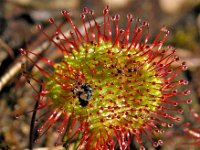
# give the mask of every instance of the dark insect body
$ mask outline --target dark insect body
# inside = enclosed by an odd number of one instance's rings
[[[92,96],[92,87],[87,83],[83,83],[85,84],[77,83],[79,84],[75,85],[74,89],[72,90],[73,94],[77,97],[79,101],[81,106],[84,107],[88,105],[89,101]]]

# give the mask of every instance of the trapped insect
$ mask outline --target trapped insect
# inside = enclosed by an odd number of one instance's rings
[[[88,105],[89,101],[92,96],[92,88],[88,83],[80,84],[82,83],[77,83],[74,87],[73,91],[72,89],[73,94],[77,97],[79,101],[81,106],[84,107]]]

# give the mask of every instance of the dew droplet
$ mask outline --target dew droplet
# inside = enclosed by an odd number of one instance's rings
[[[168,116],[167,112],[166,114],[165,112],[162,116],[165,118],[169,117]]]
[[[15,117],[15,119],[20,119],[18,118],[22,115],[20,114],[16,114]]]
[[[55,34],[53,35],[58,36],[59,34],[59,32],[57,31],[53,33]]]
[[[173,72],[170,68],[167,72],[168,73],[172,73]]]
[[[145,147],[144,146],[140,146],[140,150],[145,150]]]
[[[109,9],[105,8],[103,11],[104,16],[108,15],[109,11]]]
[[[115,129],[120,131],[121,130],[119,126],[116,126]]]
[[[73,36],[74,33],[71,29],[70,34]]]
[[[43,96],[49,93],[49,91],[47,90],[42,90],[40,93],[41,96]]]
[[[39,140],[37,139],[33,142],[36,144],[40,143],[39,142]]]
[[[177,90],[173,90],[172,92],[173,94],[177,94]]]
[[[90,15],[94,15],[94,10],[91,10],[89,11]]]
[[[147,45],[146,44],[145,49],[149,49],[150,47],[151,46]]]
[[[162,50],[161,53],[164,54],[166,53],[166,50]]]
[[[180,121],[182,119],[178,117],[174,119],[177,121]]]
[[[183,110],[182,109],[178,109],[178,111],[177,112],[181,114],[183,113]]]
[[[157,129],[154,130],[155,133],[159,133],[159,130]]]
[[[136,32],[138,32],[138,33],[142,31],[142,29],[141,28],[137,28]]]
[[[69,12],[65,10],[63,10],[62,9],[61,14],[65,16],[65,15],[69,15]]]
[[[162,140],[158,140],[158,144],[161,145],[163,145],[163,141]]]
[[[56,36],[56,40],[60,40],[60,37],[58,36]]]
[[[153,145],[155,148],[158,147],[158,143],[157,142],[153,142]]]
[[[130,21],[133,17],[134,16],[130,13],[127,14],[127,19],[130,19]]]
[[[137,21],[138,22],[142,21],[141,20],[138,16]]]
[[[41,30],[42,28],[42,27],[39,23],[37,26],[36,24],[36,29]]]
[[[49,17],[49,22],[52,23],[56,22],[53,20],[55,19],[51,17],[50,19]]]
[[[183,84],[184,80],[182,78],[180,81],[179,79],[179,84]]]
[[[27,53],[23,48],[19,48],[19,50],[21,54],[22,55],[26,55]]]
[[[115,15],[114,17],[113,15],[111,18],[112,21],[115,21],[116,19]]]
[[[60,128],[59,128],[55,131],[59,133],[61,130]]]
[[[121,29],[120,29],[119,33],[122,34],[123,34],[125,30]]]
[[[187,100],[186,101],[187,104],[191,104],[192,102],[193,101],[189,99]]]
[[[163,122],[160,124],[164,127],[166,127],[167,124],[164,122]]]
[[[175,102],[174,101],[173,106],[178,106],[178,104],[179,103]]]
[[[160,129],[160,133],[162,134],[166,132],[162,129]]]
[[[168,45],[167,48],[170,49],[173,47],[170,45]]]
[[[143,21],[142,24],[143,26],[147,26],[148,24],[148,22],[147,21]]]
[[[86,19],[84,18],[86,17],[84,13],[82,13],[81,16],[82,19]]]
[[[189,82],[186,80],[184,80],[183,84],[186,85],[188,85]]]
[[[157,106],[158,111],[159,110],[162,110],[163,107],[159,105],[160,106]]]
[[[36,131],[40,134],[41,134],[42,130],[42,128],[40,128]]]
[[[127,145],[125,144],[127,143],[123,141],[121,144],[123,146]]]
[[[116,20],[120,20],[120,15],[118,14],[115,16]]]
[[[173,127],[173,123],[169,123],[166,125],[170,128]]]
[[[178,56],[174,56],[174,60],[177,61],[181,60],[180,59]]]
[[[182,70],[187,70],[189,68],[187,66],[183,65],[182,68]]]
[[[172,53],[175,53],[176,51],[176,49],[174,49],[173,48]],[[184,62],[185,65],[185,63],[184,61],[182,64],[182,66]]]
[[[111,145],[112,143],[112,139],[108,139],[107,142],[108,145]]]
[[[167,36],[170,32],[169,30],[166,30],[166,31]]]
[[[84,6],[83,11],[86,15],[88,13],[88,9],[89,8],[85,7]]]
[[[182,93],[185,95],[186,95],[190,94],[190,90],[187,90]]]
[[[105,146],[103,145],[99,146],[102,148],[100,149],[105,149]]]

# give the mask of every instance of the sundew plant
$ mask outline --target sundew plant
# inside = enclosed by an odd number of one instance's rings
[[[38,129],[39,139],[47,133],[50,128],[54,126],[55,130],[58,134],[57,144],[63,145],[66,149],[70,143],[74,142],[74,149],[102,150],[113,150],[118,148],[122,150],[130,149],[131,143],[135,143],[138,149],[144,150],[146,142],[151,142],[154,147],[163,145],[162,135],[168,127],[173,127],[173,123],[180,120],[177,114],[182,114],[182,109],[177,105],[190,103],[191,99],[178,99],[173,98],[178,95],[186,95],[191,92],[182,86],[189,84],[186,80],[177,78],[178,74],[187,69],[186,63],[180,61],[175,49],[170,46],[163,46],[169,32],[165,26],[161,27],[157,35],[152,42],[148,42],[150,34],[149,23],[132,17],[132,14],[127,14],[127,23],[119,27],[120,15],[109,16],[109,7],[105,7],[103,11],[103,23],[98,23],[94,15],[94,11],[84,8],[80,18],[83,24],[84,32],[80,32],[76,25],[73,22],[68,11],[61,12],[71,26],[70,32],[71,38],[68,38],[61,29],[55,22],[53,18],[49,18],[49,22],[55,27],[54,35],[48,35],[39,24],[37,27],[50,42],[55,46],[54,51],[58,51],[62,53],[62,57],[61,61],[57,62],[41,56],[30,50],[20,49],[21,54],[25,57],[27,61],[33,65],[43,77],[42,81],[38,79],[36,74],[29,73],[30,81],[34,81],[41,86],[41,90],[34,89],[38,95],[35,100],[39,103],[37,110],[49,110],[43,115],[38,117],[38,121],[44,122]],[[33,61],[31,55],[35,56],[41,61],[45,63],[49,67],[42,67]],[[172,67],[172,63],[178,63],[178,66]]]

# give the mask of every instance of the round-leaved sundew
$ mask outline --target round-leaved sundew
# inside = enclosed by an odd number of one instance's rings
[[[179,63],[179,57],[175,55],[175,49],[169,46],[162,48],[164,42],[169,33],[165,26],[162,27],[155,38],[152,43],[148,43],[149,35],[149,23],[138,19],[134,19],[131,14],[127,14],[127,23],[124,27],[120,28],[118,24],[120,20],[120,15],[109,16],[109,8],[105,7],[103,11],[103,23],[98,23],[94,15],[94,11],[84,8],[81,17],[83,24],[82,32],[75,26],[68,12],[64,10],[61,12],[71,26],[69,33],[71,37],[65,35],[60,28],[55,22],[53,18],[49,18],[49,22],[55,27],[54,37],[48,35],[39,24],[37,27],[55,47],[55,51],[60,51],[64,58],[59,62],[54,62],[29,50],[20,49],[21,53],[40,73],[44,77],[43,82],[39,82],[32,74],[31,78],[42,86],[42,90],[37,92],[40,96],[38,109],[48,109],[48,112],[37,120],[47,116],[43,124],[38,130],[39,138],[42,136],[57,122],[59,123],[56,130],[59,134],[56,144],[64,144],[65,147],[74,140],[76,144],[73,149],[90,149],[98,150],[107,149],[112,150],[118,147],[120,150],[130,149],[130,146],[135,140],[141,150],[145,149],[145,139],[151,142],[155,148],[163,144],[160,134],[163,127],[172,127],[174,121],[180,121],[178,116],[182,111],[177,105],[181,103],[190,103],[192,100],[177,100],[172,97],[179,95],[188,95],[189,91],[178,87],[189,84],[186,80],[177,78],[180,73],[187,68],[184,62],[178,66],[172,67],[173,62]],[[32,55],[53,68],[42,67],[33,60]]]

